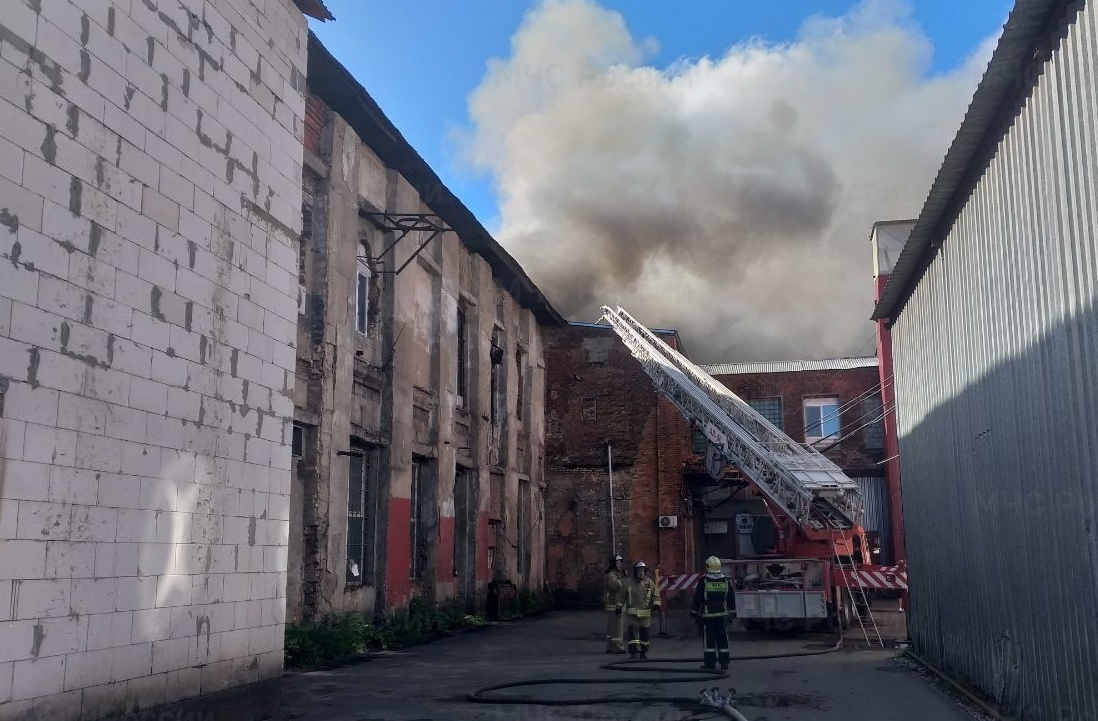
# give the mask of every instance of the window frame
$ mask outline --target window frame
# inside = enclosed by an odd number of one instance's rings
[[[365,337],[369,337],[369,330],[370,292],[373,273],[369,263],[369,249],[365,241],[360,241],[358,248],[360,253],[357,257],[354,291],[355,310],[354,315],[354,326],[357,333]]]
[[[468,335],[468,319],[467,308],[463,305],[459,304],[456,311],[456,328],[457,338],[456,361],[456,371],[457,375],[455,385],[456,405],[460,410],[469,408],[468,389],[469,350]]]
[[[784,430],[784,404],[782,396],[778,395],[774,396],[762,396],[747,400],[748,405],[754,410],[765,418],[779,430]],[[777,406],[777,422],[772,418],[768,416],[766,412],[757,407],[755,403],[766,402],[771,402],[776,400]]]
[[[411,551],[408,560],[408,577],[414,581],[422,576],[424,570],[419,565],[419,546],[422,540],[419,536],[421,529],[421,518],[419,518],[419,497],[423,492],[423,472],[424,462],[413,458],[411,483],[408,489],[408,501],[411,507],[411,511],[408,515],[408,547]]]
[[[814,443],[826,439],[831,439],[837,442],[841,439],[842,430],[841,419],[841,399],[837,396],[820,396],[803,398],[802,417],[804,424],[804,437],[806,443]],[[809,408],[819,408],[819,420],[809,423],[808,413]],[[819,430],[818,435],[810,435],[809,431],[812,426],[818,426]],[[835,430],[829,433],[827,424],[834,422]],[[830,413],[822,409],[834,407]]]
[[[355,446],[353,451],[348,454],[348,466],[347,470],[348,486],[346,541],[345,549],[346,557],[345,582],[346,586],[362,586],[373,584],[376,558],[377,497],[377,470],[378,455],[376,447]],[[352,563],[356,563],[359,572],[356,578],[352,571]],[[357,495],[354,480],[356,465],[358,469]],[[351,531],[355,521],[360,524],[357,532]],[[355,548],[359,549],[357,555],[352,552]]]

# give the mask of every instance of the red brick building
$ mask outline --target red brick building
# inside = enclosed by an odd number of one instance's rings
[[[817,360],[734,363],[702,366],[707,372],[747,402],[793,440],[814,445],[858,483],[866,500],[866,515],[862,523],[872,538],[876,535],[882,550],[877,562],[890,562],[890,518],[885,467],[883,412],[877,357]],[[696,515],[706,519],[700,526],[702,552],[730,559],[745,553],[766,551],[774,542],[774,531],[767,510],[758,496],[738,483],[736,472],[727,473],[724,485],[713,484],[702,492]],[[749,541],[737,533],[735,519],[741,513],[751,514],[753,525]],[[700,488],[706,477],[699,467],[687,476]]]
[[[657,395],[648,376],[608,325],[571,323],[564,327],[545,330],[546,386],[546,580],[553,588],[592,597],[600,593],[608,559],[615,549],[631,563],[641,560],[670,574],[697,567],[697,534],[692,503],[683,481],[683,466],[694,459],[690,425],[668,401]],[[682,351],[681,341],[675,331],[658,330],[662,340]],[[612,474],[613,524],[611,520],[611,464]]]

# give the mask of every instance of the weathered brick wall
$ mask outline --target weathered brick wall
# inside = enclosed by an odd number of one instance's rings
[[[612,446],[614,469],[614,515],[619,552],[631,563],[640,560],[676,573],[693,566],[693,529],[682,481],[682,465],[692,454],[690,425],[670,403],[657,395],[642,368],[608,326],[572,325],[547,332],[546,532],[547,580],[556,587],[597,596],[611,551],[607,442]],[[660,529],[657,524],[658,515],[678,515],[678,529]],[[664,340],[675,347],[678,337],[666,334]]]
[[[293,244],[299,221],[305,21],[289,0],[79,0],[9,0],[0,14],[0,360],[0,719],[76,719],[131,711],[278,676],[281,668],[289,481],[297,262]]]
[[[883,475],[883,466],[879,465],[884,456],[883,448],[865,448],[868,429],[859,427],[875,419],[878,415],[867,415],[868,409],[864,401],[866,396],[873,396],[879,401],[881,396],[879,388],[880,381],[878,367],[853,369],[724,375],[715,378],[745,400],[778,396],[782,397],[783,431],[797,442],[804,443],[804,398],[831,396],[837,397],[843,409],[839,416],[842,440],[827,451],[826,456],[852,475]],[[834,438],[818,444],[821,449],[831,446]]]

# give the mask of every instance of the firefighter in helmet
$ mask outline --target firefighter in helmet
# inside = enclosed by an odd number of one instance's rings
[[[615,554],[611,559],[604,578],[604,607],[607,614],[607,642],[606,653],[625,653],[623,633],[624,625],[624,618],[623,614],[625,606],[628,578],[623,569],[623,557]]]
[[[626,596],[626,608],[629,637],[629,658],[646,658],[649,647],[649,643],[652,611],[660,609],[660,598],[656,585],[647,575],[646,564],[639,560],[634,567],[632,578],[628,582]]]
[[[704,662],[703,668],[714,669],[718,659],[722,669],[727,670],[729,666],[728,638],[726,625],[735,612],[734,594],[731,582],[722,572],[720,559],[712,555],[706,561],[706,574],[696,588],[692,605],[691,616],[695,618],[703,636]]]

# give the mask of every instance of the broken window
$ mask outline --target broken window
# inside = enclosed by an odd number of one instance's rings
[[[302,458],[304,450],[304,427],[295,423],[292,427],[291,454],[293,458]]]
[[[518,575],[524,585],[528,580],[530,561],[531,511],[531,485],[528,480],[520,479],[519,486],[519,496],[517,500],[517,529],[518,537],[517,550],[518,554],[517,565]]]
[[[468,362],[467,320],[465,307],[459,306],[457,310],[456,330],[457,336],[456,370],[457,376],[456,382],[457,408],[468,408],[468,380],[467,376]]]
[[[345,581],[349,584],[364,584],[372,581],[374,561],[374,538],[376,522],[376,450],[364,447],[356,447],[348,456],[347,572]]]
[[[504,353],[504,343],[502,330],[497,327],[493,330],[490,355],[491,368],[490,373],[490,390],[491,400],[490,417],[493,427],[497,428],[501,425],[504,406],[504,388],[502,380]]]
[[[525,376],[526,354],[522,349],[516,350],[516,388],[517,392],[516,413],[516,420],[523,421],[524,417],[525,395]]]
[[[302,217],[301,232],[298,245],[298,279],[299,283],[298,296],[298,313],[303,315],[306,311],[308,256],[312,235],[313,206],[316,183],[316,177],[311,173],[306,172],[303,176],[303,199],[301,211]]]
[[[414,460],[411,469],[409,538],[411,555],[409,573],[411,579],[422,579],[425,574],[429,552],[430,523],[433,507],[432,478],[431,469],[426,461]]]
[[[369,264],[369,248],[363,240],[359,247],[359,255],[357,261],[357,271],[355,301],[355,325],[357,332],[367,336],[369,320],[369,305],[370,285],[372,274]]]

